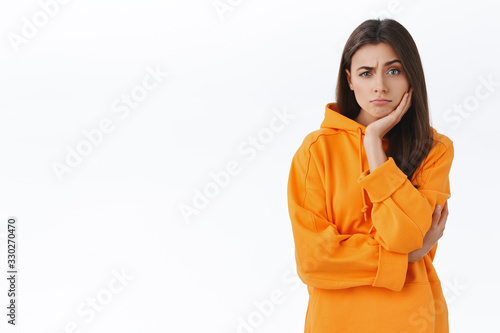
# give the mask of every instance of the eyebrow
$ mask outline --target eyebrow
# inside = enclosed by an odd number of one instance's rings
[[[384,66],[388,66],[395,63],[400,63],[401,65],[401,61],[397,59],[393,59],[395,60],[392,60],[388,62],[386,62]],[[375,67],[363,66],[362,66],[357,69],[358,70],[363,69],[370,70],[371,70]]]

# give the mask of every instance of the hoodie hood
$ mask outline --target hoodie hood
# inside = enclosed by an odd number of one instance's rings
[[[320,128],[326,128],[341,129],[356,135],[359,132],[360,128],[363,136],[367,127],[341,114],[338,109],[336,102],[326,104],[325,117],[321,124]]]
[[[364,150],[363,139],[365,134],[366,126],[363,125],[341,114],[338,109],[336,101],[327,104],[325,108],[325,116],[320,126],[322,128],[327,128],[341,130],[345,131],[349,135],[355,136],[358,142],[359,160],[359,168],[360,176],[363,172],[363,155]],[[362,198],[363,206],[361,210],[363,214],[365,222],[368,222],[367,213],[369,207],[366,202],[365,191],[360,185],[360,190]],[[382,140],[384,149],[385,151],[388,146],[388,139],[384,137]],[[373,223],[369,232],[370,234],[373,229]]]

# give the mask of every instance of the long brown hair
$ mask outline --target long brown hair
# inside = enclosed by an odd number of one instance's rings
[[[352,33],[346,43],[342,55],[338,78],[336,93],[336,99],[339,112],[353,120],[358,116],[361,108],[357,102],[354,93],[349,87],[345,68],[351,72],[351,60],[356,51],[364,45],[371,44],[386,43],[392,47],[400,60],[410,86],[413,87],[411,106],[402,118],[386,135],[389,141],[388,148],[388,156],[392,157],[400,169],[407,175],[408,179],[412,180],[413,175],[432,147],[433,140],[430,125],[427,94],[424,73],[417,47],[409,32],[399,23],[392,19],[369,19],[360,24]]]

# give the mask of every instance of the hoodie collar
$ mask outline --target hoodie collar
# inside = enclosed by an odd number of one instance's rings
[[[326,104],[325,117],[320,127],[323,128],[329,128],[340,129],[348,131],[348,132],[357,133],[360,127],[362,134],[365,134],[366,126],[363,125],[345,116],[339,112],[336,102]]]

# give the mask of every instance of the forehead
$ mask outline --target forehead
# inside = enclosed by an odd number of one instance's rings
[[[379,65],[382,65],[391,60],[398,59],[397,55],[393,48],[389,45],[385,43],[379,43],[377,44],[371,44],[365,45],[356,51],[352,58],[351,62],[353,68],[358,68],[355,66],[364,66],[375,67]]]

